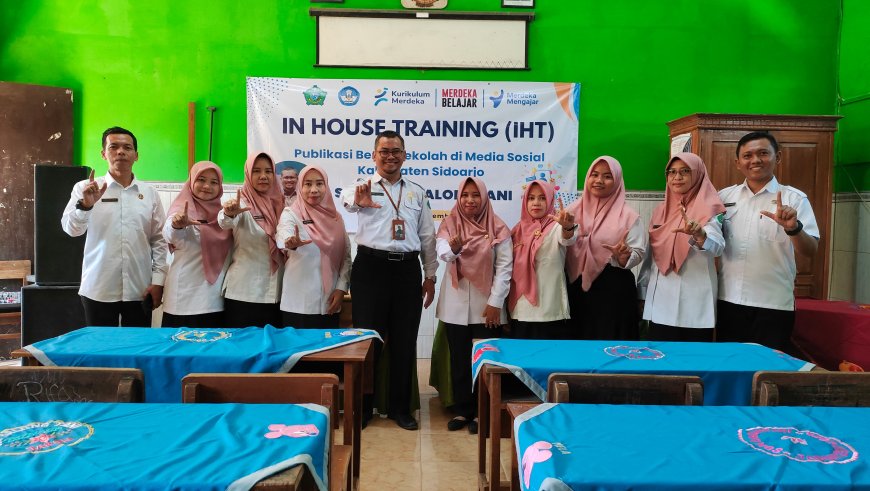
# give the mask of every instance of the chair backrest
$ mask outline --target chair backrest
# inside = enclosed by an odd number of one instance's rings
[[[698,376],[691,376],[620,374],[553,373],[548,380],[548,402],[563,402],[597,404],[671,405],[703,405],[703,382]]]
[[[0,401],[7,402],[142,402],[144,398],[143,374],[141,370],[130,368],[41,367],[1,367],[0,372]]]
[[[752,404],[760,406],[827,406],[850,407],[870,407],[870,373],[854,372],[829,372],[825,371],[795,372],[759,371],[753,376]]]
[[[329,408],[331,421],[338,423],[338,394],[339,380],[335,374],[308,374],[268,373],[238,374],[192,373],[182,378],[182,400],[186,403],[206,402],[211,403],[233,402],[240,403],[286,403],[290,404],[313,403],[322,405]]]
[[[31,261],[27,260],[16,260],[12,261],[0,261],[0,280],[5,279],[21,279],[23,287],[27,284],[26,277],[31,274]]]

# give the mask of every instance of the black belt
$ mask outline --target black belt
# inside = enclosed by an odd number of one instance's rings
[[[362,245],[358,245],[357,248],[358,253],[392,261],[402,261],[417,260],[420,251],[400,252],[387,251],[370,248]]]

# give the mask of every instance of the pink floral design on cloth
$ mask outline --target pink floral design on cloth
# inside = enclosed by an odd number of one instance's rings
[[[549,449],[553,446],[551,443],[544,441],[538,441],[527,447],[523,454],[521,465],[525,487],[529,489],[531,472],[534,464],[544,462],[552,457],[552,453]]]
[[[490,344],[484,344],[474,352],[472,359],[473,364],[477,362],[480,359],[484,352],[488,351],[492,351],[499,352],[498,348]]]
[[[267,427],[271,431],[264,435],[266,438],[273,439],[283,436],[294,438],[299,438],[319,435],[319,429],[313,424],[295,425],[272,424]]]

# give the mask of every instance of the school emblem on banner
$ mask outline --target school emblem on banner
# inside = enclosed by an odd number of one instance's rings
[[[79,422],[70,422],[56,420],[44,422],[32,422],[22,426],[4,429],[0,433],[0,455],[17,455],[43,453],[53,451],[65,446],[73,446],[92,436],[94,429],[90,424]]]
[[[219,330],[184,330],[176,333],[171,339],[177,342],[184,342],[207,343],[214,342],[229,338],[233,335],[229,331]]]
[[[859,453],[848,444],[836,438],[825,436],[810,430],[799,430],[793,427],[755,427],[738,430],[738,437],[741,441],[755,450],[776,457],[783,457],[800,462],[813,462],[825,464],[843,464],[852,462],[858,459]]]
[[[609,355],[615,357],[622,357],[634,360],[657,360],[665,357],[665,354],[661,351],[646,347],[639,347],[633,346],[619,345],[605,348],[604,352]]]

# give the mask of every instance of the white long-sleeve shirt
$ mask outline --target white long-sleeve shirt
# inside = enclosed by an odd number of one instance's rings
[[[513,251],[512,240],[508,238],[496,245],[494,249],[493,262],[494,269],[491,291],[486,295],[479,290],[465,277],[459,279],[457,287],[454,288],[449,270],[449,263],[454,261],[461,256],[453,253],[447,240],[442,238],[438,238],[436,244],[437,253],[440,259],[448,264],[448,270],[442,281],[438,303],[436,309],[436,317],[444,322],[459,325],[484,324],[483,313],[487,305],[501,309],[500,323],[505,324],[507,320],[505,301],[509,292],[513,261]]]
[[[638,281],[639,298],[645,300],[643,318],[662,325],[689,328],[715,328],[718,281],[714,258],[720,256],[725,246],[718,215],[714,216],[704,227],[706,237],[703,248],[699,248],[692,237],[682,234],[678,234],[678,240],[687,240],[691,246],[686,259],[678,273],[673,271],[666,275],[661,273],[653,257],[652,251],[648,254],[641,269]]]
[[[726,207],[723,228],[726,246],[721,258],[721,269],[719,279],[719,299],[735,304],[779,310],[794,310],[794,282],[796,274],[794,247],[782,227],[771,219],[759,213],[763,210],[775,212],[777,191],[782,191],[782,203],[795,209],[806,233],[818,239],[820,235],[812,208],[805,194],[796,188],[780,185],[775,177],[754,195],[745,182],[719,191],[719,195]]]
[[[534,306],[523,295],[519,298],[511,315],[513,319],[526,322],[547,322],[566,319],[570,318],[565,271],[566,247],[573,245],[577,239],[576,230],[570,239],[563,239],[562,234],[563,228],[557,224],[550,228],[535,256],[535,268],[538,297],[538,305]]]
[[[392,184],[377,173],[371,179],[372,200],[382,206],[378,208],[360,208],[354,204],[356,186],[369,180],[360,180],[344,189],[341,194],[342,203],[347,211],[358,215],[358,228],[355,238],[356,244],[375,249],[396,252],[406,252],[419,251],[425,277],[434,277],[437,270],[437,263],[435,229],[430,206],[423,187],[404,177]],[[399,218],[405,221],[405,240],[392,240],[392,223],[396,216],[396,211],[380,184],[383,184],[394,203],[401,199],[399,206]]]
[[[107,185],[106,191],[90,211],[79,210],[75,207],[89,181],[85,179],[75,184],[61,219],[62,229],[71,236],[76,237],[86,233],[81,282],[79,294],[92,300],[103,302],[138,301],[144,297],[146,289],[151,285],[163,285],[165,281],[167,246],[162,234],[165,213],[157,191],[152,187],[134,177],[130,185],[125,188],[108,174],[95,180],[98,186]]]
[[[276,233],[278,246],[288,254],[285,264],[280,309],[286,312],[314,315],[326,315],[329,301],[329,294],[336,289],[348,292],[351,269],[350,241],[347,232],[344,233],[345,255],[340,269],[334,272],[329,293],[324,291],[321,270],[321,250],[316,244],[312,243],[298,247],[294,250],[284,248],[285,241],[295,233],[298,226],[300,240],[312,240],[303,221],[288,207],[282,213]],[[325,199],[331,199],[328,195]]]
[[[283,264],[272,274],[271,269],[271,257],[268,237],[263,229],[257,224],[250,211],[243,212],[232,218],[226,216],[222,209],[218,215],[218,223],[221,228],[233,230],[234,243],[232,251],[232,258],[225,277],[222,290],[225,298],[252,303],[275,303],[279,302]],[[248,206],[243,202],[240,206]]]
[[[165,240],[173,245],[174,249],[172,261],[169,268],[164,287],[163,304],[163,312],[175,315],[196,315],[223,311],[222,286],[231,256],[229,254],[216,281],[212,285],[206,280],[203,266],[199,227],[193,225],[180,229],[172,228],[172,218],[168,218],[164,226],[163,233]]]

